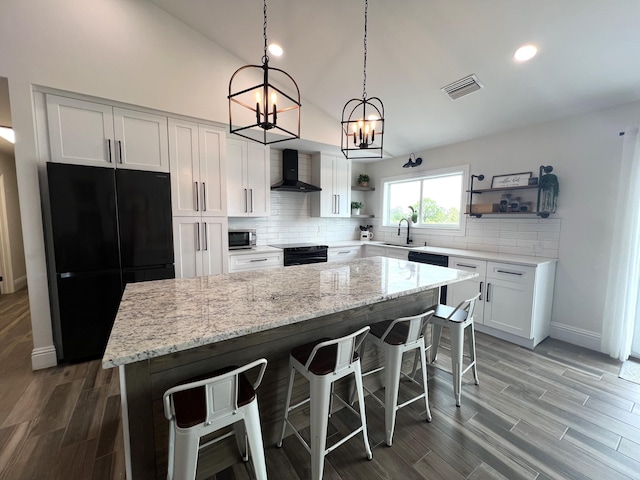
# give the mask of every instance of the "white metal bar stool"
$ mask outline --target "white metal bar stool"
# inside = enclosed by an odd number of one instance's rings
[[[362,432],[368,460],[373,458],[368,438],[360,359],[357,350],[369,330],[368,326],[348,335],[334,340],[324,339],[297,347],[291,350],[289,359],[290,375],[281,436],[276,446],[281,447],[287,425],[293,429],[295,435],[311,455],[311,470],[312,480],[320,480],[323,475],[325,456],[354,436]],[[360,418],[362,425],[330,447],[326,448],[327,429],[333,398],[337,399]],[[356,387],[359,403],[359,412],[355,411],[349,404],[332,391],[334,382],[351,374],[355,376]],[[310,447],[304,439],[289,420],[289,413],[308,402],[310,403]],[[310,397],[292,406],[290,404],[296,371],[308,380],[310,385]]]
[[[370,397],[379,402],[385,409],[386,444],[391,447],[394,431],[397,411],[401,408],[423,398],[425,403],[427,421],[431,422],[431,415],[429,406],[425,346],[423,333],[428,320],[435,311],[431,310],[418,315],[389,320],[373,324],[367,338],[384,351],[384,366],[362,374],[366,376],[384,370],[384,381],[385,397],[383,402],[372,392],[365,388],[370,393]],[[422,368],[423,392],[398,406],[398,399],[401,376],[405,377],[417,384],[420,384],[402,371],[402,360],[404,352],[416,350],[416,358],[419,354]],[[364,341],[360,351],[364,352]]]
[[[475,342],[475,333],[473,319],[476,302],[480,295],[479,293],[473,297],[458,304],[455,308],[444,304],[437,305],[429,321],[433,325],[431,348],[432,353],[431,364],[435,363],[443,326],[449,328],[450,334],[451,356],[451,364],[453,381],[454,397],[456,401],[456,406],[460,407],[462,378],[468,370],[472,369],[475,385],[479,384],[477,369]],[[469,364],[465,367],[463,363],[464,355],[464,332],[468,329]],[[417,354],[414,363],[413,376],[417,368]]]
[[[244,461],[248,461],[250,450],[257,480],[266,480],[267,476],[257,400],[255,391],[261,382],[267,365],[267,359],[260,359],[239,368],[233,367],[215,372],[207,378],[197,379],[171,388],[165,392],[163,397],[165,416],[170,421],[168,472],[167,479],[172,480],[180,480],[195,479],[199,450],[234,434]],[[229,425],[233,425],[234,430],[200,446],[201,438]],[[252,383],[248,380],[244,373],[260,366],[256,382]]]

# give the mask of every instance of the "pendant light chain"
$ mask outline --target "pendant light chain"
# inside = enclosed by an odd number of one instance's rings
[[[263,0],[263,37],[264,41],[262,65],[246,65],[237,69],[233,74],[229,82],[229,132],[264,145],[300,138],[300,91],[293,77],[282,69],[269,67],[269,45],[267,35],[267,0]],[[255,84],[259,71],[263,81],[257,85]],[[246,85],[255,85],[247,89]],[[272,85],[270,78],[275,79]]]
[[[367,18],[368,4],[368,0],[365,0],[365,11],[364,34],[364,55],[363,78],[363,95],[362,97],[364,101],[366,98],[366,78],[367,56]]]
[[[263,63],[268,63],[269,59],[267,52],[268,47],[267,36],[267,7],[266,0],[264,0],[263,14],[264,18],[263,28],[264,46],[264,51],[263,60],[262,58]]]

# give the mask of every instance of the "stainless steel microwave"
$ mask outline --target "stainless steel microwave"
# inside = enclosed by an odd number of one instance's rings
[[[229,250],[246,249],[255,248],[256,244],[257,237],[255,229],[230,229],[228,232],[228,238]]]

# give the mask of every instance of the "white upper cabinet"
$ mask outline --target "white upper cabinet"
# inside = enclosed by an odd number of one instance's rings
[[[172,207],[174,216],[226,216],[226,142],[225,131],[216,128],[183,120],[169,119],[169,145],[171,169],[172,195]]]
[[[321,153],[312,155],[312,184],[317,185],[322,188],[322,192],[311,192],[311,217],[350,217],[351,189],[350,185],[351,175],[351,161],[343,157]]]
[[[165,172],[169,172],[169,160],[167,136],[167,117],[145,113],[77,99],[47,94],[46,99],[51,155],[51,160],[55,162],[97,166],[103,166]]]
[[[269,147],[252,142],[234,139],[227,139],[227,193],[228,217],[262,217],[270,215],[270,154]]]

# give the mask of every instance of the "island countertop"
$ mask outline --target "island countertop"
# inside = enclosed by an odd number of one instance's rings
[[[127,284],[103,358],[102,367],[107,368],[129,364],[165,355],[350,309],[378,303],[476,277],[475,273],[382,257],[369,257],[343,262],[314,264],[267,270],[235,273],[188,279],[165,280]]]

